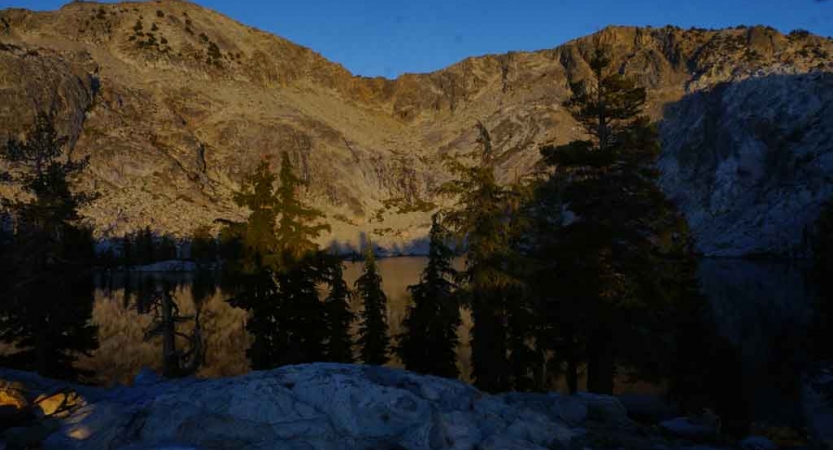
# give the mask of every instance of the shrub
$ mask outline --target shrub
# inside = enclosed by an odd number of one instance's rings
[[[157,10],[156,13],[157,17],[162,18],[165,16],[164,12],[160,10]]]

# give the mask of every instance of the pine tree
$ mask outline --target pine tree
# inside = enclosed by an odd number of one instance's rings
[[[286,340],[277,344],[277,365],[310,363],[324,360],[324,347],[327,334],[325,310],[318,294],[318,284],[324,282],[325,276],[321,262],[316,253],[307,253],[290,262],[285,260],[284,266],[273,275],[277,283],[278,310],[275,325]]]
[[[387,313],[387,298],[382,288],[382,279],[378,272],[373,251],[372,243],[368,240],[368,245],[365,255],[364,272],[355,282],[356,295],[362,300],[363,308],[360,314],[361,320],[359,328],[359,335],[358,342],[362,359],[365,364],[382,365],[389,361],[389,343]]]
[[[209,226],[200,226],[193,231],[191,238],[191,257],[198,265],[203,266],[212,264],[216,261],[218,254],[218,244]]]
[[[322,232],[331,230],[329,225],[317,222],[324,218],[324,214],[317,210],[306,206],[297,197],[297,192],[302,184],[301,179],[295,175],[291,161],[287,153],[283,153],[280,175],[280,186],[277,191],[277,210],[280,215],[276,236],[278,247],[289,260],[301,258],[307,254],[319,251],[319,247],[314,241]]]
[[[0,340],[17,346],[21,350],[3,359],[3,365],[34,371],[48,377],[73,379],[86,374],[72,367],[79,354],[88,354],[97,347],[97,329],[90,324],[93,302],[93,284],[94,246],[90,230],[82,227],[78,209],[93,199],[95,195],[75,192],[70,187],[71,180],[87,166],[87,159],[75,161],[63,156],[63,147],[68,139],[58,136],[52,118],[40,113],[25,142],[9,141],[2,152],[2,156],[15,170],[3,178],[17,184],[31,196],[31,200],[3,200],[3,206],[11,215],[15,223],[15,232],[2,257],[10,268],[0,307]]]
[[[330,269],[328,275],[329,294],[324,301],[324,306],[326,322],[326,328],[328,333],[325,351],[325,360],[342,363],[354,363],[351,333],[351,325],[356,318],[349,305],[353,295],[343,277],[343,263],[337,256],[332,256],[328,265]]]
[[[137,257],[138,264],[143,265],[153,264],[156,260],[156,250],[154,240],[154,235],[149,226],[146,226],[145,228],[138,231],[136,237],[135,245],[134,245]]]
[[[296,197],[302,181],[294,174],[289,156],[284,152],[279,178],[280,188],[274,189],[276,179],[269,169],[269,162],[262,162],[251,176],[247,177],[243,190],[235,196],[236,202],[252,211],[246,224],[227,224],[223,234],[229,237],[238,236],[242,245],[241,258],[229,265],[240,291],[233,299],[233,303],[252,312],[246,326],[256,339],[248,353],[254,368],[258,369],[323,360],[327,332],[323,305],[319,299],[317,286],[326,279],[327,268],[314,239],[329,226],[317,223],[323,214],[305,205]]]
[[[276,200],[274,189],[276,178],[270,170],[268,161],[264,160],[244,179],[241,191],[235,194],[234,199],[238,206],[246,208],[251,212],[245,223],[226,223],[221,235],[225,243],[238,242],[234,251],[226,261],[224,274],[225,288],[234,293],[229,302],[250,312],[245,326],[254,339],[247,353],[253,369],[257,370],[273,368],[280,357],[279,350],[283,330],[276,329],[277,316],[280,314],[276,283],[274,279],[271,265],[277,248],[274,229],[277,221]]]
[[[318,293],[318,285],[326,280],[327,260],[314,240],[323,232],[329,230],[329,226],[318,222],[325,216],[321,212],[305,205],[297,196],[302,183],[295,173],[288,153],[283,153],[279,179],[280,185],[276,192],[277,199],[275,208],[279,215],[276,237],[277,248],[280,259],[274,275],[277,281],[281,310],[278,323],[288,332],[287,341],[281,365],[313,362],[324,360],[324,346],[327,335],[325,310]]]
[[[418,284],[409,286],[412,302],[403,321],[403,332],[399,335],[397,351],[406,369],[421,373],[451,378],[456,378],[459,374],[456,362],[456,353],[459,342],[457,332],[461,322],[459,301],[455,293],[454,279],[456,272],[452,267],[453,252],[447,242],[449,233],[443,228],[436,214],[432,217],[432,226],[430,231],[429,260]]]
[[[132,236],[128,233],[122,238],[121,251],[121,255],[122,265],[127,268],[135,264],[135,258],[134,241]]]
[[[457,198],[459,208],[445,213],[444,223],[455,233],[467,242],[466,267],[459,277],[465,286],[463,292],[471,308],[473,321],[471,344],[473,376],[477,387],[488,392],[498,392],[510,389],[512,384],[508,353],[507,304],[509,291],[520,281],[508,270],[510,261],[514,258],[511,242],[512,232],[508,218],[511,212],[513,192],[497,182],[494,172],[495,159],[489,133],[482,124],[477,124],[482,152],[473,151],[468,156],[476,161],[475,165],[468,166],[456,159],[447,160],[447,166],[457,178],[441,186],[440,193]]]
[[[621,358],[636,334],[635,316],[645,327],[655,316],[650,311],[669,297],[661,282],[663,243],[670,242],[683,221],[656,184],[658,173],[655,167],[659,146],[656,129],[641,112],[645,102],[645,90],[611,68],[611,61],[604,47],[598,44],[589,61],[593,77],[572,86],[574,94],[564,105],[585,129],[589,138],[558,146],[541,148],[545,160],[557,169],[555,175],[563,182],[562,200],[576,218],[560,228],[549,243],[553,261],[551,295],[545,307],[548,317],[565,317],[575,321],[573,326],[558,322],[564,329],[555,331],[554,346],[567,353],[573,371],[578,358],[587,360],[588,390],[595,392],[612,394],[617,358]]]
[[[161,261],[174,260],[178,258],[178,250],[176,240],[172,237],[168,235],[163,235],[158,245],[158,248],[156,258],[157,261]]]

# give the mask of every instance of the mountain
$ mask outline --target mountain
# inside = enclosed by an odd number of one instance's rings
[[[0,138],[24,134],[38,110],[57,112],[60,130],[71,138],[66,151],[74,157],[90,156],[91,166],[77,187],[101,192],[100,199],[83,211],[101,237],[113,237],[147,225],[156,231],[184,235],[219,218],[240,219],[245,214],[230,201],[244,174],[265,157],[277,166],[280,153],[287,151],[309,185],[304,196],[327,213],[334,230],[322,243],[355,249],[367,233],[393,253],[421,250],[430,222],[430,210],[445,200],[433,197],[433,189],[448,178],[441,158],[476,145],[475,122],[482,121],[492,132],[502,180],[508,181],[534,170],[540,143],[562,143],[581,136],[581,130],[560,104],[570,95],[570,84],[588,75],[587,56],[595,38],[612,46],[616,65],[649,89],[648,113],[661,124],[664,152],[662,186],[689,217],[702,252],[713,255],[796,254],[804,250],[802,234],[832,190],[827,169],[832,167],[833,40],[802,32],[786,35],[762,26],[720,30],[612,27],[548,50],[473,57],[434,73],[404,75],[394,80],[358,77],[313,51],[182,0],[106,4],[75,1],[52,13],[10,9],[0,11]]]

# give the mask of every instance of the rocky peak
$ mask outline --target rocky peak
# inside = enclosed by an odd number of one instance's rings
[[[109,3],[73,2],[52,13],[10,9],[0,11],[0,100],[9,107],[0,108],[0,137],[25,132],[38,109],[58,112],[60,130],[69,136],[73,155],[90,155],[92,167],[77,187],[98,190],[103,196],[84,213],[104,238],[142,227],[183,235],[218,218],[237,219],[244,214],[229,201],[243,174],[264,156],[278,162],[280,152],[288,152],[309,185],[305,196],[328,213],[334,230],[324,243],[355,249],[363,234],[374,233],[376,243],[405,252],[419,250],[429,226],[430,208],[443,202],[431,193],[447,176],[440,156],[473,146],[476,140],[473,124],[480,120],[492,131],[503,181],[516,179],[536,163],[541,142],[566,142],[582,133],[560,104],[570,95],[570,84],[587,77],[589,52],[597,39],[611,46],[617,66],[649,89],[648,114],[663,121],[670,106],[688,96],[751,79],[831,71],[832,41],[798,31],[786,36],[766,27],[707,30],[703,29],[612,27],[552,49],[470,58],[434,73],[404,75],[395,79],[357,77],[313,51],[186,1],[166,1]],[[679,135],[668,130],[663,139]],[[676,149],[673,139],[665,147]]]

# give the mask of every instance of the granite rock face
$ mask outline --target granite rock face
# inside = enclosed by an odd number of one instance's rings
[[[672,438],[633,423],[617,399],[598,395],[518,394],[488,395],[458,381],[419,375],[391,368],[321,363],[295,366],[223,379],[163,381],[146,374],[131,387],[78,389],[85,401],[67,417],[50,420],[51,434],[39,443],[45,449],[337,449],[462,449],[574,449],[616,446],[631,448],[685,449],[690,443]],[[18,380],[35,389],[55,389],[60,383],[13,371],[0,371],[0,378]],[[42,431],[44,423],[6,433],[7,439]]]
[[[759,77],[719,86],[711,90],[692,94],[668,108],[662,125],[664,152],[660,166],[663,172],[662,186],[686,214],[702,252],[714,256],[740,256],[754,254],[805,256],[808,252],[813,223],[818,216],[821,206],[833,193],[830,174],[833,167],[833,74],[825,71],[799,75],[775,71]]]
[[[374,233],[374,242],[395,253],[423,251],[432,208],[448,201],[434,196],[435,188],[449,177],[441,158],[475,146],[477,120],[491,129],[502,181],[510,181],[530,172],[538,161],[541,143],[562,143],[581,136],[580,129],[560,104],[570,95],[570,84],[588,75],[587,55],[596,38],[612,46],[615,65],[649,89],[648,113],[663,124],[665,187],[679,201],[691,219],[703,250],[711,254],[791,252],[797,247],[793,231],[804,226],[830,184],[821,172],[825,152],[827,123],[815,124],[829,106],[830,94],[823,92],[833,50],[831,40],[799,32],[786,36],[766,27],[718,30],[612,27],[553,49],[470,58],[435,73],[403,75],[395,80],[357,77],[312,51],[183,0],[104,4],[75,1],[52,13],[10,9],[0,11],[0,139],[21,134],[30,126],[37,111],[56,112],[61,132],[71,137],[66,151],[74,157],[91,156],[90,170],[77,184],[78,189],[96,189],[102,197],[83,212],[102,237],[115,237],[147,225],[157,232],[187,235],[197,226],[245,215],[230,200],[243,175],[265,157],[276,163],[286,151],[309,184],[303,195],[328,213],[333,232],[321,241],[349,251],[362,245],[366,233]],[[751,180],[735,169],[737,158],[743,166],[773,167],[776,173],[761,172],[753,188],[738,194]],[[796,183],[791,188],[783,161],[799,158],[808,170],[795,171]],[[762,154],[773,156],[775,163],[751,163]],[[724,233],[733,233],[739,244],[726,247]],[[766,200],[778,203],[769,213],[759,211]],[[733,129],[708,131],[719,115],[716,125]],[[810,129],[799,139],[794,130]],[[751,110],[761,119],[748,120]]]

